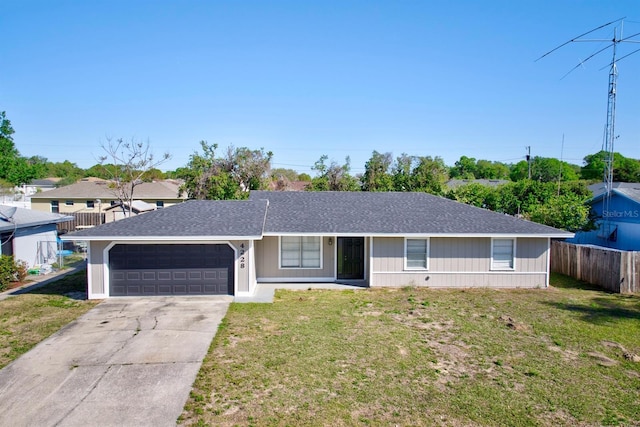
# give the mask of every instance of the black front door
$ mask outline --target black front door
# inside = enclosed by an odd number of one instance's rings
[[[364,279],[364,237],[337,237],[337,279],[352,279],[360,280]]]

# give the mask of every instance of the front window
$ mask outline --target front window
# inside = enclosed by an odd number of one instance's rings
[[[156,208],[159,209],[164,208],[164,201],[156,201]]]
[[[59,213],[59,201],[55,200],[53,200],[50,202],[51,212],[54,213]]]
[[[405,269],[428,269],[429,243],[429,239],[405,239]]]
[[[66,200],[65,203],[66,206],[72,206],[74,205],[74,201],[72,200]]]
[[[92,200],[87,200],[86,203],[86,208],[89,209],[93,209],[95,205],[94,206],[94,201]]]
[[[317,236],[282,236],[280,240],[280,268],[321,268],[321,238]]]
[[[515,239],[492,239],[492,261],[491,268],[494,270],[513,270],[515,265]]]

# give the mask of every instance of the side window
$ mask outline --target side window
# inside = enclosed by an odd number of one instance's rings
[[[491,258],[491,270],[515,270],[515,239],[492,239]]]
[[[52,200],[50,203],[51,208],[51,212],[54,213],[59,213],[59,201],[55,200]]]
[[[429,239],[407,239],[405,241],[405,269],[414,270],[412,269],[424,270],[428,269],[429,245]]]

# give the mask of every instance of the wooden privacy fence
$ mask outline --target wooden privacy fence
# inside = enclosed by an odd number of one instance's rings
[[[73,216],[74,220],[68,222],[58,223],[57,228],[58,232],[70,232],[99,225],[105,222],[105,213],[77,212],[76,213],[64,214],[66,215]]]
[[[601,287],[607,290],[618,293],[640,293],[640,252],[632,251],[623,251],[601,247],[574,244],[557,241],[553,241],[551,247],[551,271],[560,273]]]

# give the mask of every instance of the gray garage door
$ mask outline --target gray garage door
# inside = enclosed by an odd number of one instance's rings
[[[128,244],[119,244],[111,248],[109,254],[111,296],[178,295],[218,295],[233,294],[234,272],[234,251],[227,245],[218,245],[196,244],[192,245]]]

